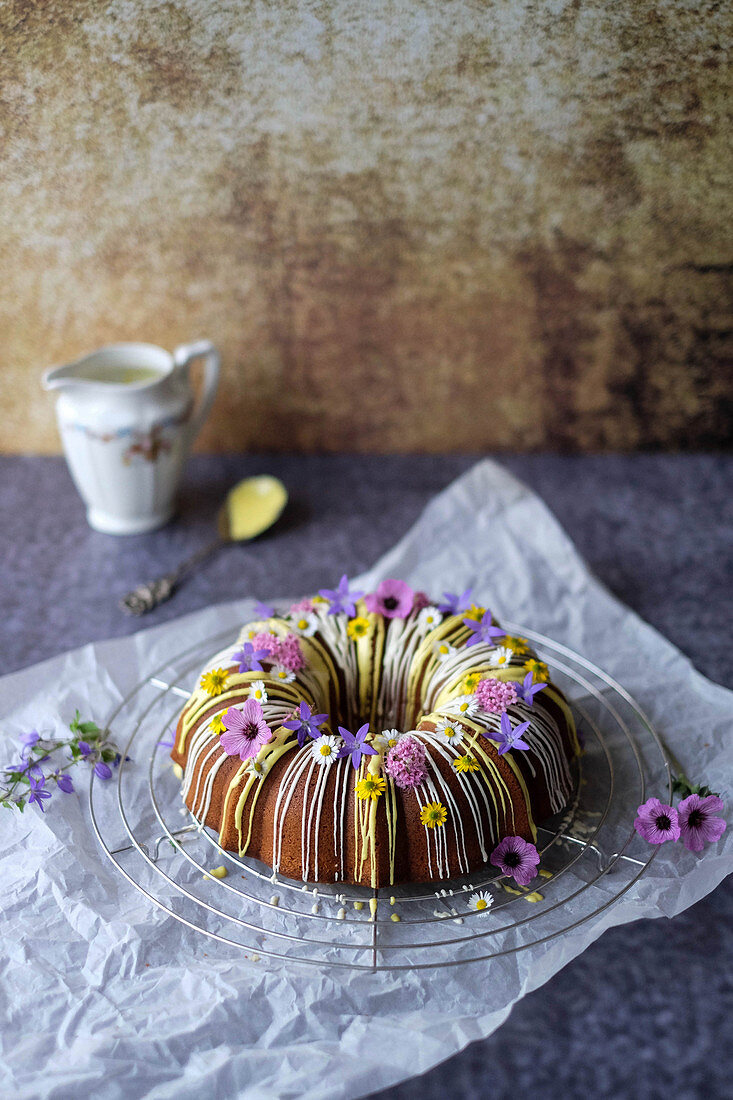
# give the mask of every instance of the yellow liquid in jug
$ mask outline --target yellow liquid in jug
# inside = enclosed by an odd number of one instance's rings
[[[122,385],[132,385],[152,381],[160,377],[161,372],[153,368],[139,367],[110,364],[106,366],[96,366],[92,365],[75,373],[77,377],[90,381]]]

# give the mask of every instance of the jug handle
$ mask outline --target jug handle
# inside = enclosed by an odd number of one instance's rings
[[[207,417],[214,399],[218,383],[220,366],[220,357],[218,351],[210,341],[203,340],[177,347],[173,354],[175,369],[187,369],[194,360],[204,357],[203,376],[201,392],[192,414],[189,427],[190,441],[192,443]]]

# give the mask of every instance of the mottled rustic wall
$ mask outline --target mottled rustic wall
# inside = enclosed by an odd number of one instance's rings
[[[5,449],[52,450],[58,447],[48,398],[37,388],[40,369],[111,340],[139,337],[169,346],[205,334],[220,344],[226,383],[201,443],[204,448],[291,447],[315,449],[617,448],[720,445],[731,424],[730,279],[733,259],[728,64],[731,30],[729,5],[714,2],[399,0],[258,3],[245,0],[6,0],[0,4],[0,272],[0,428]]]

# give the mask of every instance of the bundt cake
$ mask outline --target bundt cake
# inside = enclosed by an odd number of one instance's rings
[[[281,875],[311,883],[351,883],[378,887],[398,883],[442,880],[471,873],[487,863],[493,850],[507,835],[534,841],[536,824],[565,808],[573,789],[571,762],[579,751],[573,719],[565,698],[525,639],[506,635],[486,608],[470,605],[470,594],[447,593],[437,605],[402,581],[385,580],[370,594],[353,591],[344,576],[337,588],[300,601],[281,614],[259,604],[259,618],[245,626],[236,644],[211,658],[178,722],[172,758],[183,770],[182,791],[186,806],[197,820],[218,833],[223,848],[256,858]]]

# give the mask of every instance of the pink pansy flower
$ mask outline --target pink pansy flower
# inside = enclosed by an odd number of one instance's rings
[[[227,731],[220,736],[219,742],[229,756],[239,756],[242,761],[256,757],[260,750],[273,736],[272,732],[265,721],[261,705],[254,698],[248,698],[241,710],[232,707],[227,710],[222,719]]]
[[[414,593],[412,589],[406,582],[396,579],[386,579],[380,583],[375,592],[366,596],[364,600],[367,608],[371,613],[380,614],[387,618],[405,618],[413,608],[414,600]]]
[[[534,845],[517,836],[511,836],[504,838],[491,854],[490,861],[492,865],[496,866],[506,875],[514,878],[519,885],[525,886],[529,884],[536,875],[540,857]]]

